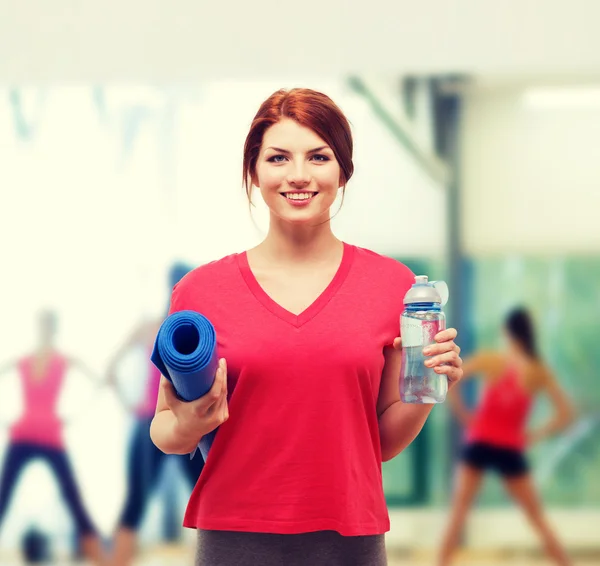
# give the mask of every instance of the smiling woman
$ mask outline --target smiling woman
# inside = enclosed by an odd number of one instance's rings
[[[255,187],[259,190],[269,210],[270,223],[266,238],[258,246],[207,264],[188,273],[173,290],[170,313],[190,309],[204,314],[216,328],[221,358],[212,391],[195,402],[180,402],[164,377],[151,430],[152,440],[163,452],[189,454],[203,435],[220,427],[186,511],[184,526],[198,529],[197,566],[232,564],[239,566],[384,566],[386,562],[384,534],[390,526],[382,485],[381,464],[399,454],[419,433],[433,406],[401,404],[398,387],[401,358],[398,322],[404,295],[415,279],[410,269],[397,261],[340,240],[332,233],[330,208],[353,174],[352,139],[347,119],[328,96],[305,88],[276,92],[262,104],[251,125],[244,148],[243,177],[249,200]],[[437,334],[431,363],[457,381],[462,377],[454,329]]]

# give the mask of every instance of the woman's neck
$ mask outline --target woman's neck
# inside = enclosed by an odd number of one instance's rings
[[[536,361],[535,358],[523,350],[519,348],[512,348],[509,352],[509,360],[514,364],[520,367],[525,367],[530,365]]]
[[[54,346],[50,343],[40,343],[35,350],[34,355],[37,358],[44,358],[50,356],[54,351]]]
[[[282,226],[272,223],[266,238],[257,248],[265,260],[282,264],[287,263],[293,264],[302,263],[319,263],[329,261],[338,256],[344,244],[334,235],[329,222],[317,227],[297,227],[292,225]]]

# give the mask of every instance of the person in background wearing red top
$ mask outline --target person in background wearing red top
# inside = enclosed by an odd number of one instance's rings
[[[19,372],[22,386],[24,406],[22,416],[10,429],[10,439],[5,458],[0,483],[0,526],[4,519],[20,475],[27,464],[39,458],[49,465],[57,479],[63,499],[73,519],[81,544],[81,549],[86,558],[95,564],[105,564],[105,557],[97,530],[88,512],[85,508],[66,449],[63,437],[63,422],[56,410],[67,370],[74,366],[101,386],[101,382],[81,361],[65,356],[54,347],[54,337],[56,330],[56,315],[50,311],[44,311],[39,316],[39,342],[35,352],[19,361],[9,363],[0,369],[0,374],[16,368]]]
[[[160,372],[149,360],[162,319],[156,318],[145,322],[139,325],[111,359],[108,366],[108,381],[115,389],[126,408],[132,410],[135,416],[135,424],[128,455],[126,497],[115,535],[111,561],[111,566],[128,566],[134,562],[137,549],[137,534],[143,521],[148,504],[154,492],[166,461],[167,456],[152,443],[149,432],[156,405],[160,381]],[[144,395],[136,407],[130,407],[118,388],[117,369],[122,358],[135,347],[141,347],[146,350],[148,357],[148,371],[145,382]],[[199,453],[192,459],[186,457],[180,458],[180,464],[191,489],[195,484],[202,470],[204,463]],[[169,290],[191,269],[188,265],[177,261],[171,266],[168,276]]]
[[[198,529],[197,565],[274,566],[381,566],[387,564],[384,535],[390,528],[382,484],[381,463],[398,455],[420,433],[433,405],[408,405],[400,402],[398,382],[401,362],[401,341],[398,335],[404,296],[415,277],[402,263],[336,239],[331,227],[331,210],[340,190],[344,192],[353,172],[351,131],[344,115],[328,96],[306,88],[275,92],[259,107],[244,146],[243,176],[249,201],[256,186],[271,213],[267,237],[256,247],[201,266],[185,276],[173,290],[170,313],[190,309],[204,314],[215,326],[220,363],[212,389],[196,402],[179,402],[169,382],[163,376],[150,437],[165,453],[190,454],[202,436],[219,427],[185,514],[184,526]],[[435,343],[426,353],[429,365],[449,377],[451,387],[463,375],[454,328],[437,334]]]
[[[566,566],[571,564],[546,519],[532,480],[524,453],[527,447],[562,430],[573,420],[574,412],[570,402],[550,370],[541,359],[537,351],[533,322],[527,309],[518,308],[507,315],[504,329],[508,347],[506,352],[481,352],[465,362],[463,369],[466,378],[480,373],[486,380],[481,402],[474,412],[467,410],[455,389],[450,395],[449,401],[458,418],[467,427],[467,439],[458,470],[452,508],[440,553],[439,566],[447,566],[455,549],[469,509],[479,490],[486,470],[493,470],[502,476],[505,488],[512,498],[519,504],[542,539],[547,554],[559,565]],[[527,423],[535,397],[545,393],[554,405],[555,414],[547,425],[531,432],[527,432]]]

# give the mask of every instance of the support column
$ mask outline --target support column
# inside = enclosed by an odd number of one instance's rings
[[[461,155],[462,91],[463,79],[441,78],[431,80],[434,93],[434,122],[436,133],[436,151],[449,167],[450,173],[447,185],[447,268],[450,299],[446,308],[448,319],[448,325],[456,328],[459,334],[458,342],[461,348],[461,357],[468,356],[474,349],[474,327],[473,323],[474,293],[474,267],[472,261],[466,257],[461,236],[462,224]],[[447,463],[447,476],[450,488],[452,473],[460,449],[462,428],[452,415],[449,430],[450,459]],[[474,394],[473,383],[460,387],[468,402],[473,400]]]

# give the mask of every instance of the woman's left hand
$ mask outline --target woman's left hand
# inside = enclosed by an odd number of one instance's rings
[[[433,368],[436,373],[441,374],[445,374],[448,378],[448,383],[449,389],[463,378],[462,362],[460,355],[460,348],[454,341],[457,336],[457,331],[453,328],[449,328],[440,332],[434,337],[435,343],[429,345],[424,348],[423,352],[426,357],[425,366]],[[393,345],[396,350],[402,350],[402,345],[401,338],[396,338]]]

